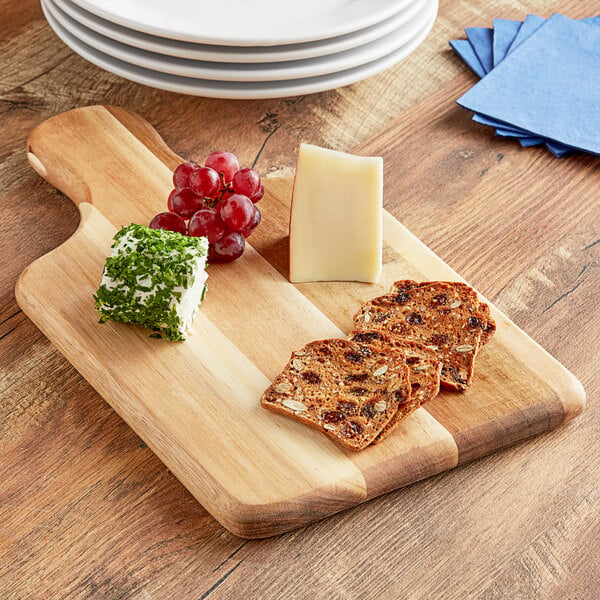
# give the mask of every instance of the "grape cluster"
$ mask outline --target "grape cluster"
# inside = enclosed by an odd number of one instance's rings
[[[229,151],[216,151],[209,155],[203,166],[191,161],[184,162],[175,169],[173,176],[174,188],[168,198],[167,205],[168,211],[157,214],[150,223],[150,228],[171,230],[188,236],[207,236],[209,244],[208,263],[223,262],[230,262],[240,257],[244,251],[246,238],[251,235],[261,221],[261,213],[255,204],[264,196],[264,186],[257,171],[251,168],[240,168],[238,158]]]

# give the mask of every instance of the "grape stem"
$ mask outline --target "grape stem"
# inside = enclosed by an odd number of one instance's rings
[[[231,182],[226,182],[224,172],[220,170],[219,175],[221,185],[219,189],[219,193],[216,198],[204,197],[205,206],[209,208],[213,208],[217,206],[223,199],[224,194],[228,192],[233,192],[233,187]]]

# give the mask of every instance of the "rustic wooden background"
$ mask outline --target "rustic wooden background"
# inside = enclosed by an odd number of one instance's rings
[[[403,198],[386,198],[386,207],[578,377],[588,393],[588,409],[568,425],[504,451],[382,497],[308,527],[272,539],[243,541],[218,525],[22,313],[14,300],[14,285],[22,269],[69,237],[80,219],[74,205],[30,170],[25,157],[25,139],[34,125],[59,112],[90,104],[120,104],[145,116],[178,154],[200,160],[216,147],[234,150],[245,164],[255,164],[264,176],[292,174],[299,140],[350,151],[396,120],[454,102],[456,91],[475,79],[448,47],[447,40],[460,37],[465,26],[490,26],[493,17],[523,19],[528,12],[548,16],[555,10],[577,18],[596,14],[600,8],[594,1],[442,0],[437,24],[424,45],[401,64],[366,81],[341,89],[304,97],[259,101],[227,101],[181,96],[136,85],[97,69],[70,51],[49,29],[35,0],[0,0],[0,240],[0,597],[4,599],[73,598],[140,599],[309,598],[512,599],[585,600],[600,597],[600,523],[598,373],[598,241],[599,235],[598,158],[577,156],[557,169],[556,179],[531,207],[487,202],[485,216],[446,198],[437,188],[426,206]],[[521,150],[516,144],[493,139],[490,133],[463,117],[459,123],[475,139],[487,138],[509,160],[553,163],[541,149]],[[448,149],[448,198],[455,198],[473,166],[455,159],[465,148]],[[481,235],[481,227],[508,220],[528,219],[530,236]],[[472,238],[437,225],[447,211],[479,228]],[[578,197],[569,196],[569,181],[578,181]],[[428,160],[416,156],[415,169]]]

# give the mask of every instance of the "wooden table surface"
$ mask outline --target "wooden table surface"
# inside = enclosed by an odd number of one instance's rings
[[[583,155],[564,159],[552,185],[540,192],[546,200],[526,205],[487,202],[485,215],[456,200],[478,163],[454,160],[469,147],[449,148],[445,188],[414,192],[418,200],[385,197],[386,208],[579,378],[588,394],[587,409],[570,423],[501,452],[412,485],[293,532],[262,540],[245,541],[222,529],[17,307],[13,291],[18,276],[27,265],[68,238],[76,228],[80,217],[72,203],[33,172],[25,158],[25,141],[30,130],[48,117],[81,105],[118,104],[142,114],[178,154],[200,160],[215,148],[228,148],[265,175],[291,175],[299,140],[350,151],[396,120],[439,104],[443,111],[475,78],[448,47],[448,40],[461,37],[466,26],[490,26],[494,17],[522,19],[529,13],[592,16],[598,8],[593,0],[558,2],[526,0],[442,0],[437,24],[424,44],[404,62],[366,81],[325,93],[277,100],[231,101],[182,96],[140,86],[98,69],[69,50],[50,30],[35,0],[0,0],[0,209],[0,453],[0,599],[79,598],[124,599],[278,598],[301,599],[590,599],[600,597],[600,509],[598,377],[600,318],[598,307],[599,159]],[[558,164],[541,149],[523,149],[462,118],[463,137],[493,146],[516,166]],[[500,236],[494,223],[527,219],[516,241],[505,228]],[[468,225],[460,234],[436,219],[437,215]],[[569,179],[579,181],[579,194],[569,195]],[[464,232],[480,231],[472,240]]]

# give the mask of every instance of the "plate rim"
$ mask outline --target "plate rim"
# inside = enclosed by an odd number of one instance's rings
[[[74,20],[91,30],[108,38],[133,47],[163,55],[213,62],[259,63],[268,62],[284,62],[290,60],[300,60],[322,56],[347,50],[372,41],[396,29],[402,24],[414,16],[424,4],[424,0],[413,0],[394,15],[375,24],[344,35],[303,43],[266,46],[232,46],[196,43],[166,38],[128,28],[100,17],[79,6],[72,0],[52,0],[54,4]]]
[[[309,59],[285,62],[252,64],[219,63],[165,56],[128,46],[105,37],[76,22],[63,12],[53,0],[43,0],[47,10],[61,26],[81,42],[112,58],[135,66],[170,75],[216,81],[257,82],[293,80],[327,75],[357,67],[382,58],[408,43],[424,27],[435,10],[435,0],[423,0],[423,8],[408,21],[400,25],[397,29],[370,43],[339,53]]]
[[[293,23],[294,33],[284,35],[280,26],[270,25],[268,34],[264,32],[261,36],[240,35],[238,30],[236,36],[229,37],[170,28],[160,24],[139,21],[123,13],[123,2],[114,2],[117,10],[111,11],[106,5],[107,1],[91,0],[70,0],[75,4],[104,19],[141,32],[177,40],[216,45],[243,46],[268,46],[316,41],[350,33],[377,23],[391,16],[409,4],[414,0],[348,0],[360,9],[357,15],[345,22],[332,24],[326,27],[321,24],[321,31],[311,28],[299,29],[297,21]],[[335,0],[320,0],[321,5]],[[285,14],[285,10],[278,10],[278,14]],[[194,20],[190,19],[183,24],[187,25]],[[374,1],[379,5],[373,8]],[[338,14],[344,14],[344,10]],[[184,2],[188,0],[178,0]]]

